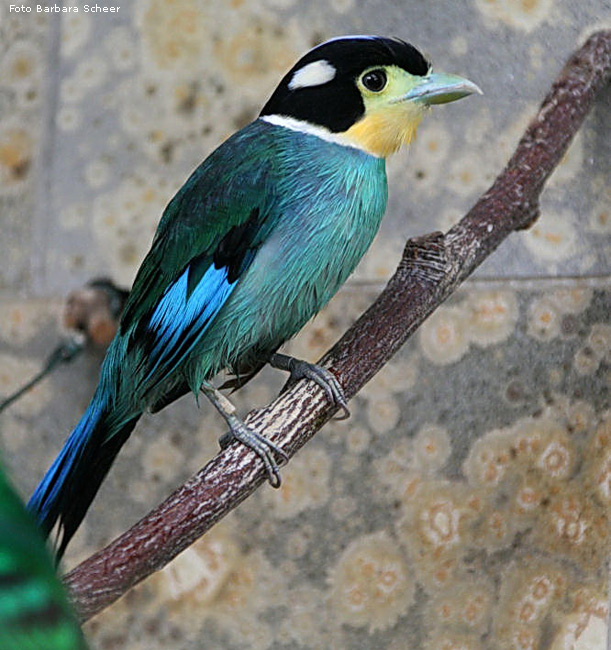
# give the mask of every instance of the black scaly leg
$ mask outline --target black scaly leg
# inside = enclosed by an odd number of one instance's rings
[[[219,439],[219,443],[222,449],[228,447],[233,440],[237,440],[255,452],[264,463],[269,482],[275,488],[280,487],[281,481],[279,466],[274,454],[280,457],[283,462],[288,462],[289,458],[287,454],[274,443],[250,428],[236,415],[236,410],[232,403],[218,389],[205,382],[200,389],[212,403],[225,420],[231,430]]]

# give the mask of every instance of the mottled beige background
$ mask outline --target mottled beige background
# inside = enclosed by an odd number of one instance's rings
[[[389,365],[351,404],[352,419],[331,424],[283,470],[284,486],[277,492],[267,486],[174,562],[85,627],[93,649],[211,648],[379,650],[603,650],[606,646],[611,457],[610,376],[611,91],[604,92],[544,194],[541,218],[530,231],[514,235],[480,270],[473,281],[435,314]],[[79,14],[52,15],[9,11],[9,0],[0,2],[0,396],[32,377],[62,334],[57,321],[66,292],[103,273],[129,287],[166,203],[208,151],[255,116],[285,70],[310,46],[338,34],[375,33],[400,36],[425,50],[439,70],[463,74],[481,85],[486,95],[435,110],[421,128],[416,144],[390,162],[391,205],[377,242],[344,290],[289,348],[314,361],[371,302],[394,267],[407,236],[449,227],[476,199],[502,167],[527,122],[569,53],[595,28],[611,25],[609,0],[419,0],[388,2],[381,0],[117,0],[118,14],[85,14],[83,2],[66,0]],[[158,415],[144,418],[115,465],[66,558],[68,568],[120,533],[214,455],[223,426],[211,409],[187,398]],[[26,497],[45,471],[92,395],[101,354],[92,351],[61,370],[0,416],[0,442],[13,477]],[[267,371],[236,396],[241,412],[268,402],[283,383],[281,373]]]

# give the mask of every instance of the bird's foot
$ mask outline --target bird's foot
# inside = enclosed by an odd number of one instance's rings
[[[204,383],[201,389],[214,405],[225,420],[230,430],[219,439],[219,443],[222,449],[227,448],[235,439],[255,452],[264,464],[268,479],[273,488],[281,487],[281,480],[279,466],[275,456],[281,457],[282,462],[288,462],[289,456],[277,445],[249,427],[236,415],[234,405],[220,391],[208,383]]]
[[[281,486],[280,466],[276,459],[276,455],[281,458],[281,464],[288,462],[289,458],[287,454],[277,445],[257,432],[250,428],[242,421],[237,417],[230,424],[230,431],[223,435],[219,440],[221,449],[226,449],[235,439],[255,452],[264,464],[268,480],[272,487],[277,488]]]
[[[330,402],[339,407],[342,411],[341,415],[336,416],[336,419],[343,420],[351,416],[344,393],[343,389],[336,377],[328,370],[319,365],[300,360],[285,354],[274,353],[271,357],[269,362],[272,367],[290,372],[290,382],[305,378],[312,380],[323,389]]]

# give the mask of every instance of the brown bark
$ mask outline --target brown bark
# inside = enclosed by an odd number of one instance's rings
[[[349,399],[381,368],[423,321],[513,231],[528,227],[537,217],[540,194],[546,181],[561,159],[592,105],[598,92],[611,78],[611,30],[595,33],[570,59],[553,85],[506,167],[469,213],[445,235],[437,233],[408,241],[400,265],[380,296],[323,358],[322,363],[336,373]],[[122,596],[129,588],[163,567],[254,491],[265,479],[262,463],[253,453],[235,444],[222,451],[184,485],[123,535],[70,572],[64,579],[81,619],[86,620]],[[306,443],[334,413],[321,390],[309,382],[301,381],[285,392],[268,407],[250,413],[245,420],[254,429],[265,434],[291,455]]]

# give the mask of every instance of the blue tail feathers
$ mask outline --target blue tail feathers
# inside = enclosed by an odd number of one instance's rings
[[[113,427],[107,420],[108,411],[104,401],[95,396],[80,421],[69,437],[61,451],[30,498],[27,507],[34,515],[43,533],[47,536],[59,520],[61,536],[57,549],[57,556],[61,557],[66,547],[84,517],[89,506],[120,449],[129,436],[138,419],[139,415]]]
[[[28,509],[35,514],[40,527],[46,536],[50,533],[60,513],[59,508],[68,479],[75,471],[100,417],[102,410],[98,405],[92,402],[40,483],[34,492],[27,505]]]

